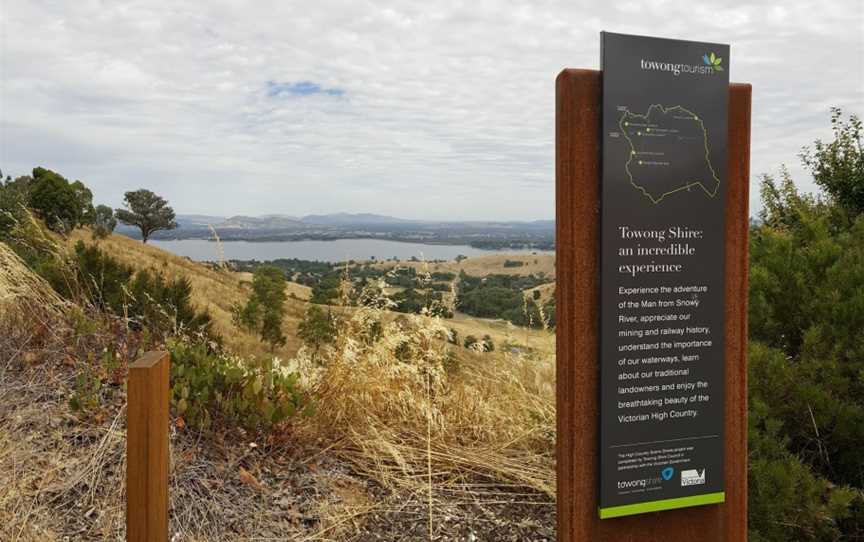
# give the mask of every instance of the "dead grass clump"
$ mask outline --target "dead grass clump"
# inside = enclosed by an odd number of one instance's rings
[[[31,308],[40,307],[44,310],[62,311],[66,304],[56,293],[46,281],[31,271],[16,253],[4,243],[0,241],[0,311],[13,305],[26,304]]]
[[[354,463],[357,469],[391,488],[416,492],[472,484],[480,477],[499,486],[517,486],[554,496],[554,358],[536,350],[510,351],[481,354],[450,346],[446,340],[448,330],[443,319],[421,315],[405,315],[389,321],[379,303],[378,307],[363,307],[342,316],[338,341],[317,356],[322,367],[316,369],[305,349],[292,362],[305,376],[313,375],[313,386],[318,397],[316,414],[311,420],[316,432],[334,443],[334,451]],[[379,336],[370,336],[371,329],[381,330]]]

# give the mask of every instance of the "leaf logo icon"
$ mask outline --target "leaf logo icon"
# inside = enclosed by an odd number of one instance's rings
[[[704,64],[710,66],[714,69],[718,71],[724,71],[724,68],[722,66],[722,58],[716,56],[714,52],[709,53],[711,54],[704,54],[702,58]]]

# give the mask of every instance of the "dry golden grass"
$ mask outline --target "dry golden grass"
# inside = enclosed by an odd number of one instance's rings
[[[288,297],[303,301],[308,301],[312,296],[312,288],[292,281],[287,281],[286,286],[286,293]],[[235,275],[244,287],[251,287],[253,279],[253,274],[249,272],[236,272]]]
[[[387,269],[397,266],[402,267],[413,267],[419,270],[427,270],[431,272],[449,272],[457,274],[463,270],[468,274],[474,276],[484,276],[492,274],[523,275],[544,273],[553,278],[555,274],[555,254],[539,253],[535,254],[498,254],[468,258],[459,262],[454,261],[440,262],[412,262],[408,261],[396,262],[379,262],[375,267]],[[524,262],[522,267],[503,267],[506,260]]]
[[[207,310],[211,315],[215,331],[223,337],[228,348],[238,353],[250,356],[263,356],[269,354],[269,347],[262,343],[256,335],[238,329],[232,322],[231,306],[247,302],[250,290],[250,279],[244,274],[227,271],[218,271],[184,257],[180,257],[160,249],[120,235],[112,235],[105,239],[98,241],[98,245],[110,255],[135,268],[160,272],[171,278],[187,277],[192,285],[192,301],[198,310]],[[305,314],[304,302],[289,298],[286,302],[286,313],[284,323],[284,332],[287,339],[286,345],[275,352],[279,357],[288,358],[295,354],[301,345],[296,336],[296,329]],[[74,230],[66,242],[71,247],[79,240],[89,244],[95,243],[88,229]],[[303,286],[296,285],[288,290],[304,293]]]
[[[318,398],[316,415],[308,420],[307,433],[317,441],[332,442],[332,452],[353,464],[357,470],[390,488],[415,492],[467,486],[478,478],[503,486],[526,487],[551,497],[554,493],[554,336],[547,331],[518,328],[504,321],[493,321],[458,315],[453,320],[397,313],[366,307],[345,307],[336,309],[341,316],[338,342],[312,361],[310,353],[299,345],[295,330],[306,304],[289,298],[285,332],[290,346],[278,353],[303,375],[304,384],[313,388]],[[248,298],[250,276],[215,270],[130,239],[114,236],[100,242],[105,250],[137,268],[153,269],[171,276],[186,276],[192,282],[194,303],[212,313],[217,330],[224,335],[229,348],[243,355],[257,355],[267,352],[257,337],[238,332],[231,322],[230,306]],[[498,349],[492,353],[477,353],[448,343],[444,338],[452,328],[461,337],[490,335]],[[469,271],[477,274],[503,272],[504,255],[463,262]],[[535,272],[544,265],[547,272],[552,269],[552,257],[536,256],[538,262],[506,271]],[[375,321],[384,328],[380,340],[369,344],[364,335]],[[83,231],[69,240],[91,242]],[[428,264],[421,271],[434,272],[436,264]]]
[[[4,243],[0,242],[0,311],[4,310],[4,307],[23,303],[49,310],[61,311],[66,305],[46,281],[28,269],[25,263]]]
[[[450,320],[418,315],[400,315],[383,309],[386,299],[370,306],[334,309],[340,316],[338,340],[313,361],[307,349],[299,347],[295,330],[307,304],[289,298],[285,332],[290,344],[279,354],[301,373],[301,382],[317,394],[317,413],[298,422],[296,439],[324,448],[319,452],[349,462],[356,473],[375,480],[402,495],[427,495],[430,532],[438,509],[456,494],[475,500],[497,500],[502,488],[531,488],[548,505],[554,497],[555,410],[554,405],[554,338],[550,333],[460,315]],[[44,410],[25,393],[17,409],[33,403],[32,415],[6,417],[0,404],[4,433],[0,433],[0,485],[9,489],[0,497],[0,518],[24,518],[0,526],[0,539],[55,539],[59,528],[66,533],[71,521],[88,525],[88,537],[120,533],[122,494],[118,480],[122,473],[123,430],[114,424],[123,414],[118,410],[101,425],[79,427],[64,418],[63,427],[86,437],[86,447],[52,428],[50,417],[65,410],[66,392],[53,393],[65,387],[42,379],[31,384],[43,403],[50,400],[51,410]],[[128,265],[190,280],[196,307],[210,311],[216,328],[233,351],[249,357],[267,352],[257,337],[237,331],[231,322],[231,307],[248,299],[248,277],[210,268],[124,237],[112,236],[99,242],[102,249]],[[251,524],[265,526],[273,514],[251,491],[240,503],[235,496],[201,484],[202,474],[212,467],[204,463],[178,466],[171,487],[184,508],[174,513],[192,527],[182,533],[192,539],[221,523],[226,509],[252,511]],[[0,245],[0,291],[13,292],[14,285],[29,284],[22,295],[50,305],[52,292]],[[338,495],[346,505],[321,514],[321,525],[329,529],[346,526],[375,506],[353,487]],[[493,353],[480,353],[449,344],[445,339],[452,327],[461,337],[490,335],[498,348]],[[57,506],[71,500],[87,503],[74,518],[57,521]],[[93,244],[89,231],[77,231],[66,242],[68,247],[79,240]],[[30,441],[15,437],[31,431],[30,422],[42,428]],[[222,510],[220,517],[208,516],[211,507]],[[208,480],[222,480],[210,472]],[[507,270],[529,271],[529,266]],[[432,263],[423,271],[436,271]],[[29,464],[26,471],[15,466]]]
[[[307,377],[319,398],[317,414],[309,421],[315,434],[334,442],[333,452],[356,465],[357,470],[394,489],[416,492],[466,487],[480,479],[499,485],[529,488],[550,497],[554,496],[554,342],[548,332],[516,330],[502,324],[493,338],[523,347],[488,353],[471,352],[443,341],[450,327],[465,331],[490,330],[489,323],[444,320],[426,316],[408,315],[394,320],[386,310],[364,307],[344,312],[337,343],[322,354],[315,365],[304,348],[291,363]],[[376,324],[383,327],[380,339],[372,342],[365,339]]]
[[[525,290],[525,296],[533,296],[533,291],[539,291],[540,293],[539,303],[542,305],[552,300],[555,294],[555,282],[552,283],[542,284],[536,287]]]

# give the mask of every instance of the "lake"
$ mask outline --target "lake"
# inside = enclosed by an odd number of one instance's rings
[[[465,245],[435,245],[375,239],[340,239],[334,240],[275,241],[267,242],[229,241],[222,243],[226,260],[255,260],[262,261],[294,258],[304,260],[334,262],[350,260],[367,260],[371,259],[384,260],[395,257],[401,260],[407,260],[412,257],[428,260],[451,260],[460,255],[471,257],[494,254],[543,252],[543,251],[510,249],[502,251],[480,249]],[[217,244],[212,241],[200,239],[181,240],[151,240],[150,244],[166,251],[198,261],[215,261],[219,258]]]

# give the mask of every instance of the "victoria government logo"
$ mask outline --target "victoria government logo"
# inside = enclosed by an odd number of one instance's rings
[[[682,470],[681,475],[681,486],[684,487],[698,485],[704,485],[706,482],[706,469],[698,470],[695,469],[691,470]]]

